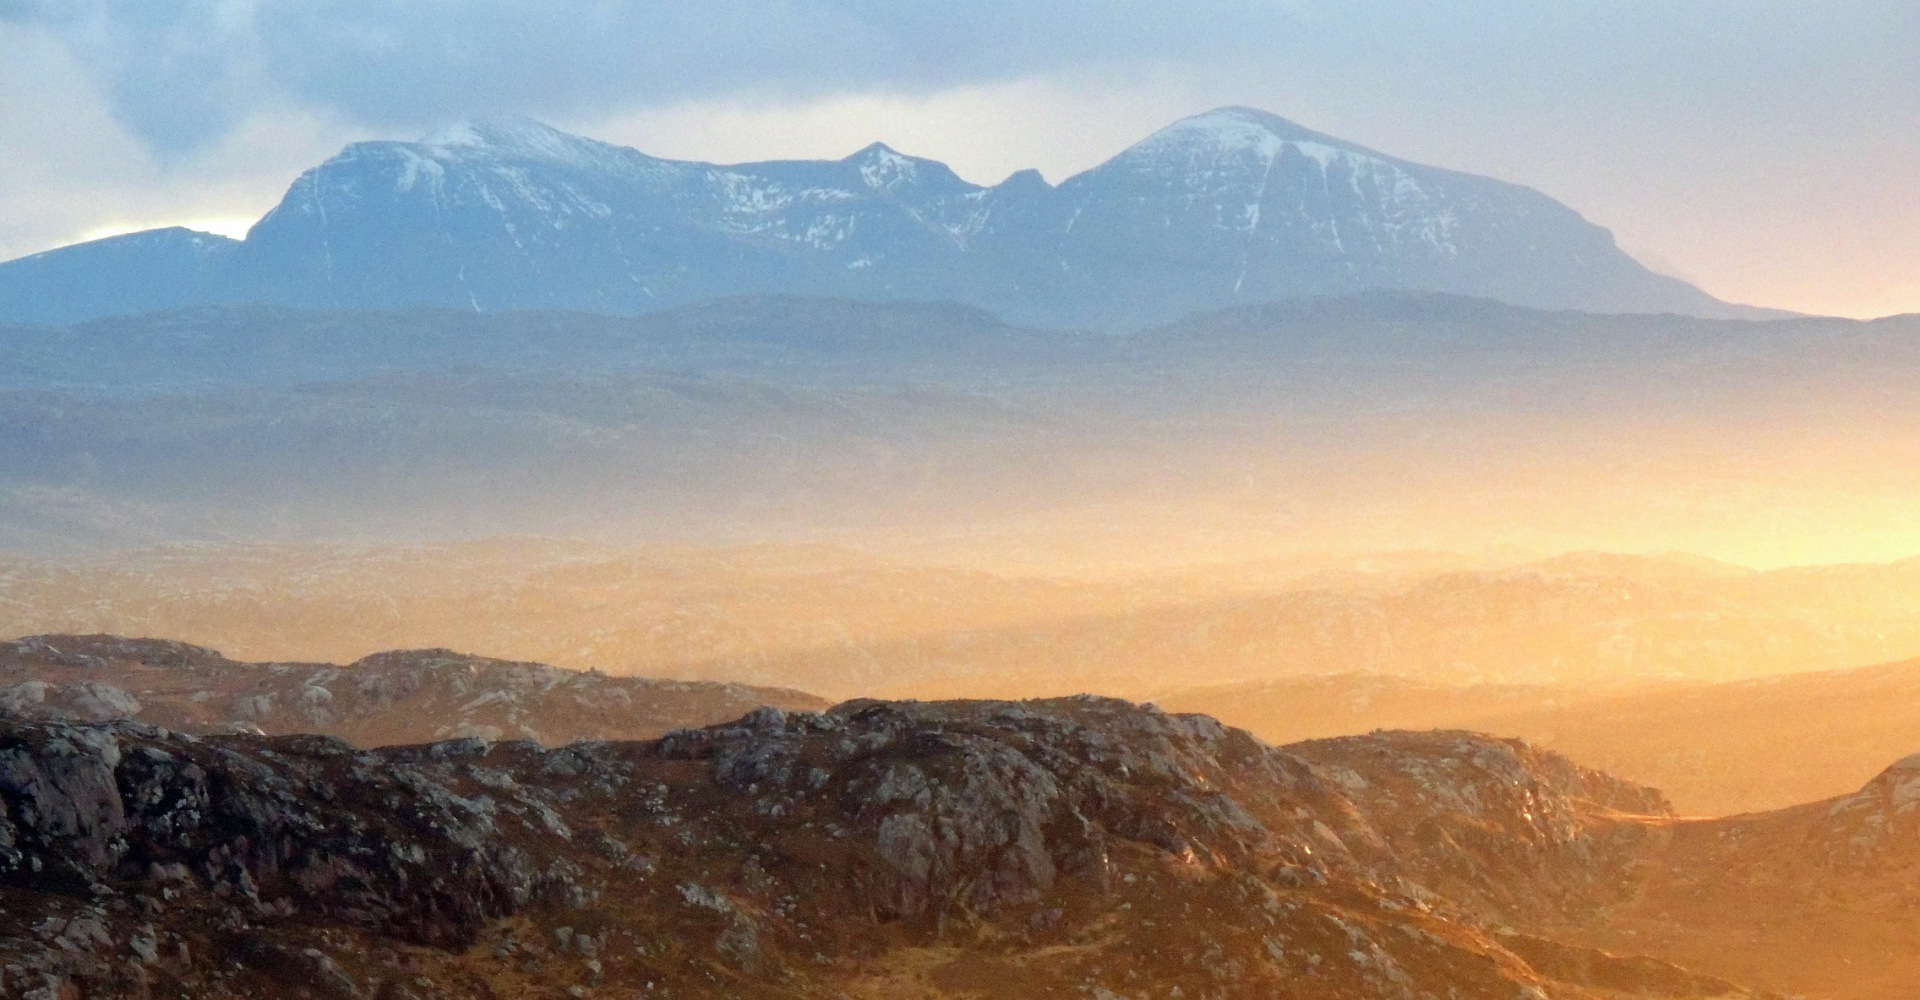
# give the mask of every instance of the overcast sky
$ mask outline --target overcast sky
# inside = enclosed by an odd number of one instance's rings
[[[1250,104],[1398,156],[1529,184],[1575,206],[1644,260],[1731,300],[1861,317],[1920,309],[1920,1],[1888,0],[943,0],[0,0],[0,259],[126,229],[178,223],[236,233],[271,206],[297,174],[356,138],[412,137],[467,114],[520,113],[659,155],[719,160],[844,155],[875,139],[946,162],[980,183],[1035,165],[1054,181],[1097,163],[1174,118],[1222,104]]]

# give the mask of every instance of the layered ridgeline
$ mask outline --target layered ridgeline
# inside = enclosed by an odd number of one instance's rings
[[[1225,108],[1177,122],[1097,167],[1053,186],[1030,170],[987,188],[964,181],[942,163],[905,156],[877,143],[841,161],[786,161],[726,166],[659,159],[522,120],[460,125],[416,142],[360,142],[304,174],[242,242],[176,228],[144,232],[64,248],[0,265],[0,320],[57,322],[211,302],[354,308],[429,305],[488,310],[559,308],[625,314],[729,294],[788,292],[886,300],[944,300],[985,307],[1018,322],[1102,328],[1141,326],[1204,308],[1369,289],[1446,291],[1547,308],[1730,315],[1748,312],[1639,265],[1576,211],[1526,187],[1398,160],[1252,109]]]
[[[392,311],[211,307],[58,326],[0,325],[0,543],[11,548],[239,537],[421,539],[523,533],[686,541],[847,538],[854,531],[1010,525],[1009,558],[1145,564],[1238,560],[1293,542],[1350,552],[1475,548],[1508,539],[1535,551],[1594,549],[1750,553],[1750,542],[1798,548],[1767,561],[1832,562],[1837,552],[1883,553],[1912,530],[1913,463],[1920,319],[1748,321],[1546,312],[1430,293],[1371,293],[1224,310],[1126,336],[1022,328],[967,307],[776,296],[711,301],[630,318],[556,312]]]

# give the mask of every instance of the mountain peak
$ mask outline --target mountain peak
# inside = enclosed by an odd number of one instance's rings
[[[1335,153],[1349,153],[1378,158],[1378,154],[1344,141],[1312,130],[1272,113],[1244,106],[1225,106],[1181,119],[1154,133],[1121,154],[1121,158],[1152,157],[1174,154],[1185,156],[1203,152],[1211,155],[1252,154],[1269,161],[1287,144],[1308,146],[1323,156]]]
[[[419,140],[418,145],[424,146],[443,156],[477,156],[531,160],[581,165],[599,161],[620,148],[591,139],[565,132],[533,119],[520,116],[492,116],[461,120],[445,126]]]
[[[890,159],[908,160],[912,158],[900,153],[882,141],[875,141],[847,157],[847,161],[860,162]]]
[[[1260,109],[1230,104],[1178,120],[1163,131],[1209,132],[1220,133],[1247,131],[1258,131],[1284,138],[1327,138],[1283,117]]]
[[[900,153],[884,143],[875,141],[842,161],[856,166],[867,185],[877,191],[894,189],[904,184],[910,185],[919,180],[923,167],[934,167],[936,175],[944,169],[944,165]]]

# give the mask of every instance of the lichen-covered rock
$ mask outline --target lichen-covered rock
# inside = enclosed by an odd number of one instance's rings
[[[1203,717],[1170,716],[1110,700],[1079,699],[1052,703],[847,703],[824,715],[752,716],[736,726],[670,734],[660,745],[663,756],[710,760],[720,783],[747,793],[765,816],[792,814],[805,802],[836,806],[832,822],[871,848],[862,878],[877,888],[867,904],[893,915],[934,919],[1038,904],[1063,877],[1091,891],[1104,891],[1115,875],[1111,849],[1118,842],[1142,844],[1184,861],[1229,864],[1261,857],[1314,868],[1348,863],[1354,851],[1376,853],[1381,843],[1342,798],[1304,762]]]

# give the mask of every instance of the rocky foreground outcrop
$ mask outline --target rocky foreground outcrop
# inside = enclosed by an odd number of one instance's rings
[[[447,738],[532,739],[552,746],[582,739],[646,739],[677,728],[728,721],[764,704],[788,710],[822,710],[828,703],[797,691],[730,684],[624,677],[433,650],[406,650],[374,654],[349,665],[235,662],[212,650],[179,642],[100,635],[41,635],[0,644],[0,718],[94,722],[130,719],[191,733],[325,734],[363,746],[421,743]]]
[[[1626,959],[1524,932],[1542,906],[1576,919],[1633,892],[1620,853],[1659,819],[1659,797],[1513,743],[1462,734],[1384,735],[1278,750],[1212,720],[1086,697],[1045,702],[849,703],[815,715],[763,707],[730,724],[674,732],[657,741],[561,746],[470,739],[367,751],[325,737],[193,736],[138,723],[0,722],[0,995],[12,997],[811,997],[1554,998],[1747,996],[1735,987],[1653,959]]]

